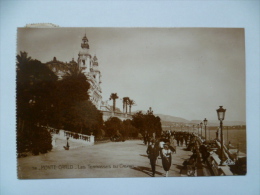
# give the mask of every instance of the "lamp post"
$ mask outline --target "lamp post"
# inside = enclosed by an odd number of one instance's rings
[[[222,121],[224,120],[225,116],[226,109],[223,109],[223,106],[219,106],[219,109],[215,110],[217,111],[218,119],[220,121],[221,141],[221,149],[220,158],[221,160],[220,165],[222,165],[224,160],[223,153],[223,123]]]
[[[201,121],[200,125],[201,133],[201,138],[202,136],[202,125],[203,125]]]
[[[227,128],[227,147],[229,151],[229,145],[228,132],[228,125]]]
[[[205,140],[207,140],[207,133],[206,129],[207,123],[207,119],[205,118],[203,122],[204,122],[205,130]]]
[[[201,125],[197,124],[198,132],[198,138],[199,136],[199,126]]]
[[[193,134],[194,132],[194,124],[193,126]]]

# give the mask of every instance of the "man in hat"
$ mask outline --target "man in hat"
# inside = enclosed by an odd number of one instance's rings
[[[155,175],[155,167],[157,158],[159,155],[159,151],[157,147],[155,147],[155,140],[153,139],[152,138],[151,143],[152,144],[148,145],[147,151],[146,151],[148,155],[148,157],[150,160],[151,167],[152,171],[152,177],[156,176]]]

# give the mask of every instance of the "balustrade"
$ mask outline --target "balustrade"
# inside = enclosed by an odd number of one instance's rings
[[[65,136],[65,139],[68,137],[74,141],[75,142],[86,142],[90,144],[91,145],[93,145],[95,141],[95,140],[93,135],[87,135],[73,132],[69,131],[63,130],[47,127],[45,127],[51,134],[53,138],[54,139],[59,138],[64,139]],[[63,135],[62,137],[62,133],[63,131]],[[55,143],[54,141],[53,143]]]

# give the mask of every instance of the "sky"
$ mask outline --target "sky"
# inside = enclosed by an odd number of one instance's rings
[[[109,99],[111,93],[117,93],[119,97],[116,104],[122,111],[122,97],[128,97],[137,103],[131,110],[148,110],[151,106],[154,113],[163,114],[179,117],[189,120],[202,120],[206,118],[210,120],[217,120],[216,110],[221,106],[227,109],[225,120],[230,121],[246,121],[245,56],[244,29],[240,28],[18,28],[17,51],[26,51],[33,59],[37,59],[44,63],[52,60],[54,56],[60,61],[71,61],[72,58],[76,59],[81,48],[80,44],[85,33],[89,41],[90,55],[97,56],[102,77],[102,95],[104,101]]]

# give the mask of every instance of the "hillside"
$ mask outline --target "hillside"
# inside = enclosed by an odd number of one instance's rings
[[[186,123],[198,124],[204,121],[200,120],[192,120],[190,121],[183,118],[160,114],[155,114],[155,115],[160,117],[162,122],[162,124],[177,123]],[[224,126],[231,126],[242,125],[246,125],[246,123],[241,121],[223,121]],[[217,120],[211,120],[213,121],[208,121],[208,126],[219,126],[219,121]]]
[[[182,123],[189,124],[187,123],[194,124],[199,124],[199,123],[204,121],[200,120],[192,120],[190,121],[183,118],[173,116],[169,115],[159,114],[153,114],[156,116],[160,117],[163,125],[173,125],[173,123]],[[231,126],[242,125],[246,125],[246,123],[242,121],[223,121],[224,126]],[[208,121],[208,126],[219,126],[219,121],[217,120],[211,120],[213,121]],[[133,114],[137,112],[139,111],[135,111]],[[146,111],[142,111],[144,113],[146,113]],[[138,110],[140,111],[142,110]]]

